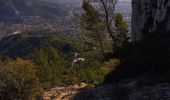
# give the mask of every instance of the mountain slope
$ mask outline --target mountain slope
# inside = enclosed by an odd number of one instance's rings
[[[2,40],[0,40],[0,55],[6,55],[13,58],[18,57],[25,57],[30,56],[35,54],[33,53],[37,50],[42,49],[46,49],[44,50],[51,48],[49,47],[53,47],[57,49],[62,53],[64,54],[67,53],[71,52],[75,49],[74,48],[68,41],[59,40],[61,39],[57,36],[55,37],[56,36],[42,37],[28,37],[23,35],[17,34],[19,35],[15,35],[2,38]]]
[[[46,18],[54,18],[56,16],[66,16],[68,14],[69,10],[70,9],[67,9],[61,5],[60,5],[56,3],[46,1],[38,0],[4,0],[0,1],[0,21],[6,22],[7,21],[11,22],[9,21],[14,20],[14,21],[21,20],[19,21],[23,20],[20,18],[23,16],[38,16]]]
[[[1,17],[0,15],[0,21],[16,21],[20,19],[21,21],[20,17],[16,14],[16,9],[13,8],[13,6],[10,6],[11,3],[7,1],[0,1],[0,13]]]

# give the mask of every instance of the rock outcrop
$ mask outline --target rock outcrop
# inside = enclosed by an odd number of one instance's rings
[[[132,0],[132,39],[133,41],[137,41],[144,37],[146,33],[147,34],[152,34],[159,31],[161,31],[159,32],[165,31],[163,32],[168,31],[170,30],[170,0]]]
[[[42,98],[44,100],[72,100],[77,93],[79,92],[89,84],[83,83],[79,84],[81,85],[76,85],[64,87],[56,87],[51,89],[44,92]]]
[[[97,87],[85,90],[78,90],[81,88],[77,85],[68,87],[59,87],[51,89],[50,91],[46,91],[43,96],[43,100],[169,100],[170,98],[170,85],[166,83],[158,84],[160,85],[144,86],[140,87],[136,80],[132,80],[134,81],[126,82],[120,82],[116,84],[104,84],[100,86],[97,86]]]

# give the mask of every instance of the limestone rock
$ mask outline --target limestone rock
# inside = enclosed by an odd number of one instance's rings
[[[170,30],[170,0],[132,0],[132,41],[136,41],[140,40],[143,36],[145,34],[150,34],[155,33],[159,31],[161,32],[163,31],[165,32]]]

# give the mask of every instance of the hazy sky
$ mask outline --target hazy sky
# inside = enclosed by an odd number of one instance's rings
[[[130,0],[118,0],[121,1],[132,1]]]

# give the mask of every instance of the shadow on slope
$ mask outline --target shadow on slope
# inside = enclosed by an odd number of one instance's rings
[[[146,94],[146,90],[148,93],[146,97],[148,97],[141,100],[149,100],[146,98],[159,98],[159,99],[166,95],[165,90],[163,90],[164,85],[160,84],[169,83],[170,81],[170,74],[169,76],[170,70],[170,44],[169,46],[170,40],[170,36],[169,32],[165,32],[167,33],[156,34],[149,36],[140,42],[133,44],[135,45],[131,52],[133,52],[134,53],[128,55],[124,60],[122,60],[121,64],[108,74],[105,78],[104,84],[101,84],[101,85],[91,89],[80,92],[75,95],[74,100],[78,100],[80,98],[83,100],[96,100],[100,99],[105,100],[112,100],[114,97],[114,100],[131,100],[130,97],[140,98],[141,96]],[[159,91],[161,94],[162,92],[161,97],[156,97],[155,93]],[[136,94],[136,92],[141,93],[141,95]],[[169,92],[169,84],[167,88]],[[93,98],[97,98],[99,99],[91,99]]]
[[[115,82],[119,81],[123,79],[135,79],[141,77],[154,81],[159,82],[170,82],[170,75],[168,74],[170,71],[170,44],[169,46],[170,40],[170,36],[169,32],[165,32],[167,33],[155,34],[153,35],[155,36],[147,36],[149,37],[142,40],[142,41],[135,44],[135,49],[133,50],[133,54],[131,55],[122,62],[119,67],[111,72],[111,73],[106,76],[105,81],[106,83]]]

